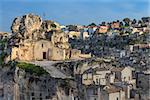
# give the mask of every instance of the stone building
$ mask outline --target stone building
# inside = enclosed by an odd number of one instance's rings
[[[140,99],[143,100],[149,100],[150,98],[150,70],[146,70],[148,71],[137,72],[136,75],[137,82],[136,80],[137,86],[137,88],[141,89],[138,91],[141,91],[140,95]]]
[[[100,68],[96,67],[98,68],[90,69],[88,70],[83,73],[82,78],[82,83],[86,85],[94,84],[99,85],[106,85],[107,83],[107,77],[105,76],[110,76],[112,80],[112,77],[114,80],[113,76],[111,76],[111,71],[105,68]],[[106,75],[109,74],[110,74],[110,75]]]
[[[79,39],[81,35],[80,34],[82,33],[75,31],[71,31],[68,33],[69,37],[70,38],[75,39]]]
[[[135,73],[137,74],[136,80],[137,78],[137,85],[138,89],[139,87],[143,89],[145,89],[145,90],[150,88],[149,84],[150,82],[149,78],[150,76],[150,71],[142,71],[144,72],[139,72]]]
[[[22,17],[16,18],[13,23],[12,26],[12,32],[16,35],[16,39],[17,43],[13,46],[11,56],[12,61],[14,59],[26,61],[37,60],[63,60],[75,58],[75,59],[84,58],[89,58],[92,56],[89,54],[81,54],[81,51],[79,50],[73,50],[70,48],[70,44],[68,42],[68,35],[65,33],[61,31],[60,26],[58,23],[52,21],[46,20],[47,21],[42,21],[42,20],[39,16],[31,14],[27,14],[29,15],[25,15]],[[78,53],[73,52],[75,51],[78,51]]]
[[[136,81],[137,85],[136,83],[138,89],[139,87],[141,92],[140,95],[140,99],[143,100],[149,100],[150,98],[150,94],[149,96],[150,92],[150,70],[146,70],[148,71],[137,72],[136,75],[137,83]]]
[[[114,86],[115,85],[108,85],[104,86],[96,85],[90,85],[85,89],[84,93],[85,91],[86,96],[86,100],[126,100],[125,97],[125,90],[124,92],[123,88]]]
[[[102,26],[100,26],[99,31],[99,33],[107,33],[108,31],[108,26],[104,25]]]
[[[114,22],[111,24],[111,28],[115,29],[119,29],[120,27],[120,23],[118,22]]]
[[[125,100],[125,93],[123,89],[118,87],[116,87],[112,85],[107,85],[109,86],[105,86],[102,91],[102,97],[103,99],[101,100]]]
[[[132,84],[134,88],[136,85],[136,81],[137,80],[133,79],[133,73],[134,69],[130,67],[124,67],[120,68],[122,67],[119,68],[115,67],[110,70],[115,74],[115,81],[118,82],[116,81],[125,82]]]
[[[100,90],[100,86],[96,85],[89,85],[86,89],[85,91],[86,97],[85,96],[86,100],[101,100],[101,96],[100,98],[101,94],[100,96],[101,91]]]

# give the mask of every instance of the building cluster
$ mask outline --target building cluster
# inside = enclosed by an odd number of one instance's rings
[[[61,29],[67,33],[71,39],[85,39],[90,38],[96,35],[96,36],[101,34],[105,34],[110,36],[119,35],[117,34],[121,35],[125,35],[137,33],[141,34],[148,33],[150,31],[149,27],[150,17],[143,17],[139,20],[134,19],[132,20],[128,18],[123,19],[123,21],[119,21],[119,20],[111,22],[102,22],[101,24],[97,25],[94,23],[92,23],[87,26],[83,25],[84,26],[80,25],[73,25],[61,26]]]
[[[87,26],[77,25],[69,25],[63,26],[53,21],[49,20],[43,20],[37,15],[32,14],[28,14],[20,17],[15,18],[11,26],[12,34],[1,32],[0,33],[0,100],[150,100],[150,81],[149,77],[150,75],[150,71],[149,67],[150,65],[149,60],[150,40],[149,42],[150,34],[150,27],[149,25],[150,21],[150,17],[144,17],[139,20],[126,18],[122,20],[124,21],[103,22],[97,26],[94,22]]]
[[[62,62],[55,64],[55,67],[59,69],[63,72],[67,74],[75,73],[73,75],[74,78],[75,76],[75,81],[77,85],[78,94],[79,98],[75,97],[77,100],[79,99],[84,100],[123,100],[148,100],[149,98],[149,93],[150,89],[149,85],[150,81],[148,77],[149,77],[150,73],[149,74],[149,69],[145,70],[145,71],[141,69],[139,71],[138,69],[133,67],[134,66],[123,66],[117,63],[119,62],[111,58],[92,58],[92,59],[70,62]]]
[[[82,83],[87,86],[86,87],[85,89],[87,96],[87,100],[121,100],[126,100],[134,98],[135,99],[137,98],[135,93],[134,90],[136,87],[136,79],[133,78],[133,72],[134,70],[130,67],[115,67],[111,69],[104,68],[100,68],[98,67],[96,68],[91,68],[85,71],[82,76]]]

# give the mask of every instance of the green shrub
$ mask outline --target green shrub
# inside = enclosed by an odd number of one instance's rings
[[[17,65],[16,66],[20,68],[25,70],[25,72],[29,72],[30,74],[34,74],[38,76],[45,75],[47,75],[49,73],[41,67],[39,66],[37,66],[33,64],[22,62],[17,62]]]
[[[6,54],[8,53],[4,52],[5,44],[7,43],[7,39],[4,39],[0,40],[0,52],[1,50],[0,57],[0,65],[4,65],[4,61],[6,56],[8,55]]]
[[[4,64],[4,60],[6,55],[3,51],[0,55],[0,65],[3,65]]]

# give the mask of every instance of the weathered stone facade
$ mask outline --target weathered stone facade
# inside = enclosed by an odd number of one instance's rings
[[[76,94],[76,85],[74,81],[70,79],[53,78],[53,77],[49,75],[51,74],[38,76],[28,73],[30,72],[24,72],[26,71],[18,67],[10,68],[10,66],[7,66],[0,71],[0,100],[71,100],[71,98],[74,98]]]
[[[68,42],[68,35],[61,31],[60,26],[58,23],[48,20],[42,21],[42,20],[39,16],[31,14],[27,14],[29,15],[25,15],[22,17],[16,18],[13,23],[12,26],[12,31],[16,36],[17,43],[16,44],[12,49],[11,59],[24,60],[22,61],[41,60],[62,60],[74,58],[76,59],[80,58],[80,54],[82,58],[88,58],[92,55],[86,54],[81,54],[81,51],[79,50],[75,50],[80,52],[77,53],[79,54],[75,54],[74,52],[75,51],[70,48],[70,44]],[[48,38],[49,34],[51,36]]]

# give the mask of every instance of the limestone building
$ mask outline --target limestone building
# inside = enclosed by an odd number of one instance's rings
[[[46,20],[47,21],[42,21],[42,20],[39,16],[31,14],[27,14],[29,15],[25,15],[22,17],[16,18],[13,23],[11,29],[12,29],[12,33],[15,34],[15,45],[12,47],[11,60],[15,59],[18,60],[28,61],[37,60],[62,60],[71,59],[88,58],[92,55],[89,54],[81,54],[81,51],[79,50],[72,49],[71,50],[70,45],[68,42],[68,35],[61,31],[60,26],[58,23],[52,21]]]

